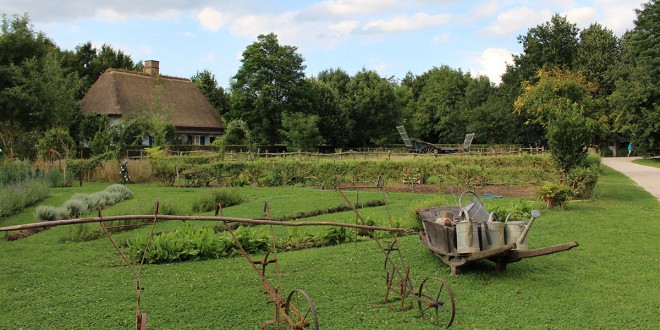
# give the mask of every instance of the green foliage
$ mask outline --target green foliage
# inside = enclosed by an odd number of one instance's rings
[[[164,184],[167,186],[173,186],[176,179],[177,174],[177,170],[175,162],[170,159],[166,158],[166,151],[159,146],[153,146],[155,147],[146,148],[147,156],[148,161],[151,163],[153,175]]]
[[[551,154],[554,161],[557,167],[562,173],[567,174],[573,169],[583,165],[586,159],[587,153],[587,147],[590,141],[590,135],[586,121],[579,112],[569,108],[567,111],[562,111],[555,114],[554,119],[547,127],[547,136]]]
[[[571,170],[566,177],[566,181],[568,185],[574,190],[576,198],[584,199],[591,198],[596,185],[598,180],[599,172],[599,167],[588,167],[578,167],[571,169]]]
[[[50,191],[48,183],[42,179],[36,179],[32,180],[26,180],[12,184],[0,186],[0,218],[6,217],[20,212],[25,208],[34,204],[44,199],[50,195]]]
[[[38,142],[38,151],[42,157],[47,158],[54,156],[55,159],[65,159],[75,152],[75,143],[69,134],[68,130],[61,128],[54,128],[47,131],[44,135]]]
[[[318,146],[323,142],[323,138],[322,138],[318,128],[319,121],[319,117],[315,115],[307,115],[303,113],[298,112],[294,113],[284,113],[282,116],[282,127],[281,134],[284,138],[285,145],[290,152],[301,151],[316,151]]]
[[[326,232],[321,236],[321,241],[324,246],[333,245],[343,244],[343,243],[352,241],[353,237],[346,227],[333,227]]]
[[[223,207],[229,207],[235,205],[241,204],[243,200],[242,196],[238,192],[231,190],[218,189],[214,189],[207,192],[203,197],[195,199],[192,204],[191,208],[193,213],[199,213],[206,212],[214,210],[216,205],[219,204]]]
[[[219,86],[213,74],[207,70],[196,73],[191,79],[205,97],[213,106],[221,116],[229,112],[230,103],[229,96],[225,93],[224,89]]]
[[[236,256],[240,253],[228,231],[218,234],[210,227],[194,229],[188,225],[173,232],[162,233],[154,236],[149,246],[145,259],[145,263],[164,263],[213,259]],[[233,232],[245,251],[249,253],[265,252],[269,247],[269,237],[257,229],[240,227]],[[129,253],[134,260],[140,260],[144,252],[148,238],[144,237],[127,242]]]
[[[547,207],[552,208],[557,208],[555,207],[563,208],[569,198],[575,194],[574,190],[570,187],[566,185],[552,182],[545,182],[539,189],[539,195],[541,199],[547,203]]]
[[[226,127],[225,134],[215,140],[212,144],[217,149],[221,156],[221,159],[224,159],[227,144],[242,143],[248,146],[248,151],[253,152],[257,151],[256,145],[251,132],[246,122],[240,119],[235,119],[228,122]]]
[[[303,57],[297,52],[297,47],[280,45],[275,34],[271,33],[267,35],[259,35],[256,42],[247,46],[242,56],[242,64],[231,83],[231,110],[227,115],[230,120],[241,119],[245,121],[254,134],[254,139],[260,143],[274,144],[281,142],[280,131],[282,114],[288,112],[295,112],[308,106],[308,102],[304,98],[305,93]]]
[[[397,141],[398,137],[394,128],[399,119],[400,110],[397,106],[394,84],[384,78],[380,77],[378,73],[374,71],[369,71],[363,69],[353,77],[347,85],[347,96],[344,100],[350,119],[355,125],[350,143],[354,146],[360,146]]]

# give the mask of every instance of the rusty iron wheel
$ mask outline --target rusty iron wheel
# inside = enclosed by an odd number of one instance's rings
[[[296,289],[291,291],[286,301],[285,308],[285,312],[291,323],[287,325],[287,329],[312,329],[319,330],[318,319],[313,301],[305,291]]]
[[[454,297],[448,285],[443,279],[436,277],[426,277],[423,281],[420,286],[417,294],[418,306],[421,317],[428,320],[436,325],[446,324],[446,328],[450,327],[454,321],[455,312]]]
[[[392,302],[403,299],[404,293],[406,292],[405,287],[405,283],[403,283],[403,280],[400,275],[398,267],[393,263],[396,257],[396,256],[391,253],[393,251],[395,243],[392,243],[389,247],[385,252],[390,258],[385,257],[384,268],[386,285],[385,302],[386,304]],[[392,292],[393,297],[389,297]]]

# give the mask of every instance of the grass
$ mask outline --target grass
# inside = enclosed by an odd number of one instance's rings
[[[529,235],[530,249],[578,240],[580,246],[570,251],[521,261],[510,265],[504,273],[493,273],[491,263],[478,264],[458,276],[449,276],[449,269],[422,246],[415,235],[399,238],[414,284],[418,286],[426,275],[438,276],[447,280],[455,295],[457,312],[454,329],[580,329],[657,328],[660,323],[660,287],[656,284],[660,266],[657,249],[660,230],[657,214],[660,209],[658,201],[619,173],[606,168],[599,182],[595,200],[569,202],[566,210],[542,210],[543,216],[536,221]],[[81,243],[60,243],[59,238],[74,228],[56,227],[15,242],[0,241],[0,329],[51,329],[74,328],[115,329],[134,327],[135,281],[130,269],[125,266],[107,238]],[[267,305],[260,279],[243,257],[228,259],[143,266],[141,281],[143,288],[141,310],[147,313],[149,329],[257,329],[262,322],[273,317],[273,305]],[[314,300],[322,329],[439,329],[419,318],[416,308],[401,312],[380,303],[384,297],[383,256],[372,240],[330,247],[278,253],[285,295],[293,289],[304,289]],[[236,189],[248,202],[225,209],[225,216],[260,217],[267,199],[274,217],[340,205],[343,201],[336,192],[301,188]],[[135,197],[107,209],[105,215],[143,213],[152,208],[155,200],[176,204],[184,213],[206,190],[198,188],[169,188],[152,185],[129,185]],[[395,219],[407,227],[415,224],[410,216],[412,209],[440,201],[453,203],[453,197],[402,193],[389,193],[389,206]],[[75,193],[103,190],[108,184],[87,184],[83,187],[53,189],[43,204],[60,205]],[[0,225],[34,222],[34,208],[0,221]],[[304,220],[355,222],[355,215],[349,211]],[[487,206],[527,203],[538,209],[542,202],[506,199],[486,200]],[[285,228],[277,227],[276,236],[325,230],[319,227]],[[364,215],[380,222],[385,220],[385,208],[376,207],[363,210]],[[148,227],[114,235],[119,241],[147,234]],[[173,230],[183,225],[175,220],[157,224],[156,231]],[[382,194],[360,192],[359,201],[378,199]],[[196,222],[191,226],[210,226],[214,223]],[[275,270],[272,264],[267,272],[271,281]]]
[[[660,168],[660,158],[658,157],[654,157],[656,158],[640,159],[634,160],[633,162],[640,165],[650,166],[658,168]]]

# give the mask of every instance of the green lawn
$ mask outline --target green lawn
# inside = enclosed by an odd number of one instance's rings
[[[658,284],[660,228],[658,201],[619,173],[606,169],[599,182],[595,200],[569,202],[566,210],[542,210],[543,216],[536,221],[529,235],[530,248],[577,241],[581,246],[569,251],[510,264],[504,273],[493,273],[491,263],[478,264],[457,276],[449,276],[449,269],[422,246],[415,235],[399,238],[401,248],[407,258],[413,283],[418,286],[426,275],[439,276],[446,279],[455,295],[457,312],[454,329],[623,329],[634,328],[647,329],[660,327],[660,288]],[[60,239],[75,228],[62,225],[14,242],[0,241],[0,329],[117,329],[134,327],[135,281],[130,269],[125,266],[107,238],[81,243],[60,243]],[[260,279],[243,257],[229,259],[144,266],[142,273],[141,311],[147,313],[149,329],[259,329],[260,323],[273,317],[273,306],[266,303]],[[416,308],[401,312],[380,303],[384,297],[383,256],[374,242],[368,241],[278,254],[284,293],[297,289],[306,290],[314,301],[322,329],[438,329],[419,318]],[[264,200],[269,202],[273,216],[330,207],[343,203],[340,195],[332,191],[298,188],[236,188],[248,202],[225,209],[225,216],[260,217]],[[190,212],[190,203],[207,191],[199,188],[168,188],[151,185],[128,185],[136,197],[104,210],[105,215],[145,213],[152,209],[155,200],[176,205],[183,213]],[[388,195],[394,219],[406,226],[412,225],[411,211],[443,197],[420,194],[392,193]],[[76,192],[92,192],[104,189],[108,184],[87,184],[81,188],[56,189],[42,204],[60,205]],[[0,220],[1,226],[34,222],[34,206],[15,216]],[[304,220],[353,222],[355,218],[351,211]],[[323,230],[328,228],[279,228],[275,229],[278,236]],[[387,218],[385,208],[364,209],[365,215],[380,222]],[[119,241],[147,234],[148,227],[115,235]],[[168,231],[184,225],[180,221],[170,221],[157,224],[156,231]],[[382,198],[381,193],[363,193],[359,195],[360,201]],[[487,200],[488,205],[522,203],[518,200]],[[522,201],[534,207],[543,205],[537,201]],[[191,225],[208,226],[214,223],[200,222]]]
[[[660,168],[660,158],[658,157],[654,157],[656,158],[642,159],[634,160],[633,162],[640,165],[650,166],[658,168]]]

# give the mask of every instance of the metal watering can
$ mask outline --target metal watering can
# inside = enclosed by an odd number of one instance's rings
[[[459,202],[460,216],[462,220],[454,224],[456,236],[456,249],[458,253],[472,253],[481,251],[482,244],[479,237],[479,230],[487,219],[488,218],[488,214],[477,194],[471,191],[466,191],[460,195]],[[467,193],[474,195],[474,197],[463,207],[463,196]]]
[[[528,248],[527,235],[536,218],[540,217],[541,213],[537,210],[531,210],[531,219],[529,222],[521,221],[509,221],[510,217],[514,214],[523,214],[520,212],[513,212],[508,214],[505,220],[504,224],[505,242],[506,244],[510,243],[515,242],[517,247],[515,248],[518,250],[527,250]]]
[[[499,218],[495,212],[490,212],[487,222],[482,223],[482,245],[484,250],[486,250],[500,247],[505,245],[505,224],[500,221]]]

